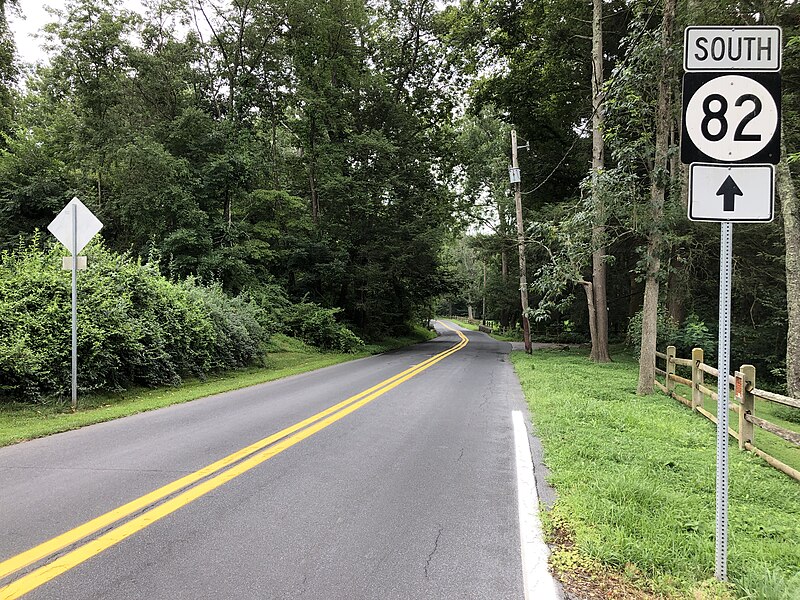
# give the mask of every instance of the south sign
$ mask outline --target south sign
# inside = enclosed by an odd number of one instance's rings
[[[685,34],[684,65],[685,71],[747,71],[752,72],[779,71],[781,66],[781,29],[777,27],[736,27],[704,26],[687,28]]]

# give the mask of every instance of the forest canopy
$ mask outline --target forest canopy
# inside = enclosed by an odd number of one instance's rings
[[[800,225],[795,188],[798,164],[798,69],[800,6],[792,2],[571,0],[331,0],[145,0],[142,13],[130,11],[122,0],[68,0],[45,27],[47,59],[34,66],[19,63],[5,17],[0,28],[0,250],[49,253],[38,232],[76,195],[104,222],[102,249],[148,266],[176,285],[190,280],[233,298],[248,298],[273,315],[273,306],[316,306],[364,339],[397,333],[440,310],[493,321],[513,334],[521,325],[517,228],[513,189],[509,184],[510,132],[515,128],[520,144],[522,230],[528,267],[530,318],[536,338],[592,341],[592,359],[609,360],[608,343],[627,339],[646,359],[657,345],[704,346],[712,358],[716,339],[718,228],[686,220],[687,171],[679,159],[683,28],[692,24],[779,25],[783,28],[783,160],[779,168],[776,222],[736,227],[732,364],[753,363],[779,387],[800,396],[800,391],[800,290]],[[4,16],[18,8],[9,0],[0,4]]]

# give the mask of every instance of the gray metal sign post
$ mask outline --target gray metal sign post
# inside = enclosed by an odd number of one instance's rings
[[[690,165],[688,218],[694,221],[721,221],[719,311],[716,498],[715,577],[722,582],[727,579],[728,524],[728,455],[730,350],[733,222],[770,222],[774,213],[774,166],[780,158],[780,76],[782,31],[776,27],[738,27],[703,26],[686,28],[684,42],[683,118],[681,145],[681,161]]]
[[[78,198],[73,198],[48,226],[48,230],[71,252],[71,344],[72,348],[71,357],[71,406],[74,411],[77,405],[77,273],[79,269],[79,253],[86,245],[104,226]]]
[[[718,367],[717,444],[716,498],[715,575],[717,580],[723,581],[727,579],[728,501],[728,448],[729,402],[730,345],[732,272],[733,222],[721,222],[719,308]]]
[[[71,407],[74,412],[77,406],[77,285],[78,255],[77,251],[72,251],[71,286],[72,305],[72,338],[71,381]],[[77,234],[78,224],[77,208],[74,204],[71,211],[72,215],[72,248],[77,248]]]

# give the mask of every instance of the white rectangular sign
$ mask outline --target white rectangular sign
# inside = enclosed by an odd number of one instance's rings
[[[688,217],[693,221],[741,222],[769,222],[773,220],[774,206],[774,166],[770,164],[746,164],[736,165],[693,163],[690,168]]]
[[[781,70],[782,31],[780,27],[764,26],[737,27],[727,26],[686,27],[684,39],[684,70],[689,71],[747,71],[751,72],[776,71]]]

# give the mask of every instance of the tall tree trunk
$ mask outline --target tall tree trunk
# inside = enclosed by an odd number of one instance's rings
[[[800,397],[800,207],[786,157],[786,149],[782,146],[782,159],[777,168],[777,186],[783,214],[785,241],[785,258],[788,323],[786,366],[787,389],[790,396]]]
[[[484,255],[483,264],[483,277],[482,300],[482,305],[481,320],[483,325],[487,324],[486,323],[486,297],[487,275],[487,268],[485,256]]]
[[[312,221],[315,227],[318,225],[319,215],[319,202],[317,186],[316,161],[316,146],[315,142],[316,132],[316,121],[314,115],[311,115],[310,120],[309,134],[310,148],[308,166],[308,172],[311,206],[311,213]]]
[[[232,226],[232,194],[229,188],[226,188],[225,195],[223,211],[223,220],[229,228]]]
[[[506,292],[509,272],[507,253],[506,248],[502,248],[500,253],[501,263],[501,277],[503,285],[502,290]],[[500,314],[501,327],[505,329],[510,328],[511,320],[508,307],[505,301],[505,293],[502,302],[502,308]]]
[[[597,324],[596,301],[594,294],[593,283],[586,281],[580,281],[579,284],[583,286],[586,294],[589,320],[590,336],[593,340],[597,338]]]
[[[605,236],[606,232],[606,214],[603,196],[600,189],[600,175],[604,167],[604,142],[602,134],[603,120],[603,45],[602,12],[603,0],[593,0],[592,42],[592,55],[593,75],[592,79],[593,137],[592,170],[592,193],[594,212],[592,232],[592,305],[590,309],[590,328],[592,346],[590,358],[596,362],[602,363],[611,362],[608,341],[607,272]],[[591,324],[591,316],[594,315],[595,327]],[[589,286],[584,286],[589,296]]]
[[[659,282],[658,277],[661,266],[661,257],[663,238],[660,227],[662,222],[668,175],[667,166],[671,110],[671,92],[672,78],[671,51],[676,5],[676,0],[665,0],[661,36],[661,62],[656,119],[656,132],[654,162],[651,178],[651,226],[648,239],[646,260],[647,264],[643,313],[642,318],[642,331],[637,394],[651,394],[654,386],[657,325],[657,314],[659,298]]]

